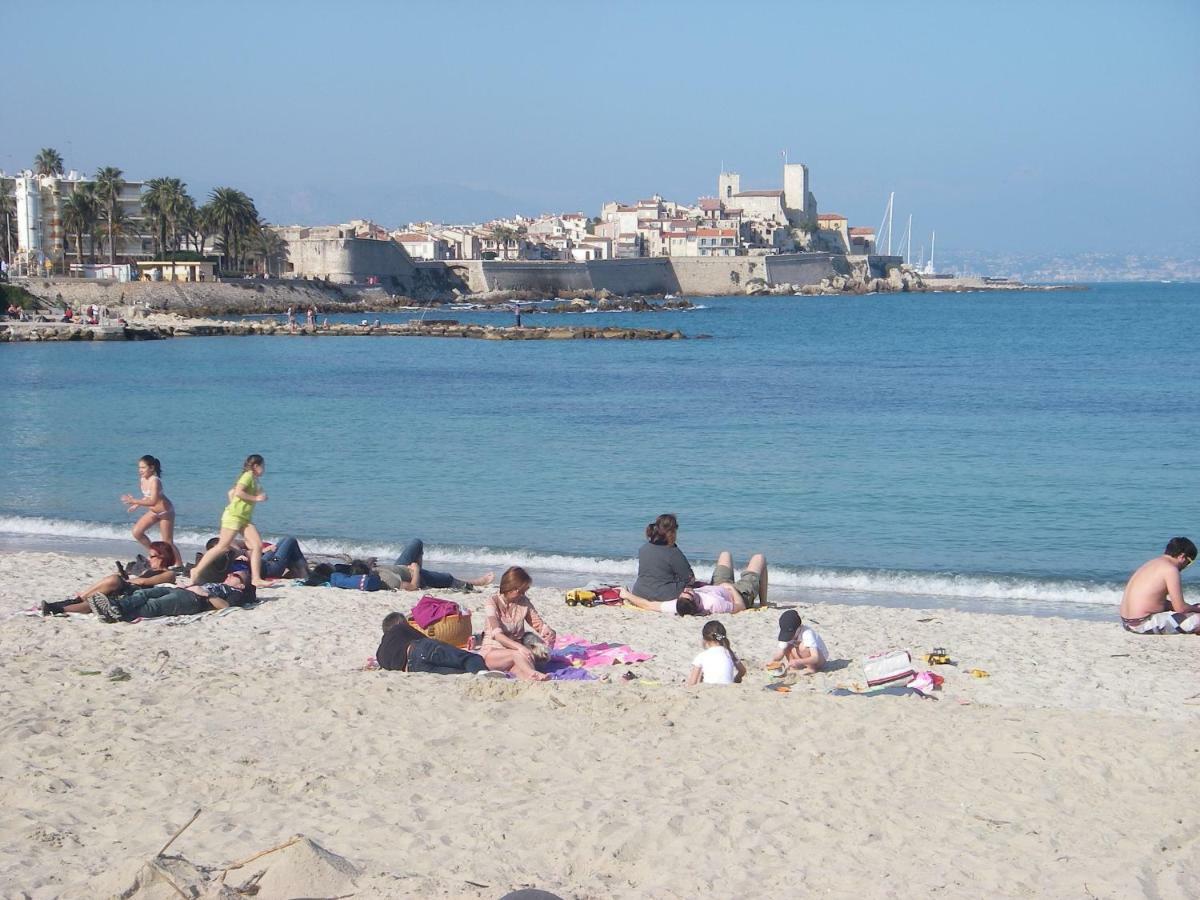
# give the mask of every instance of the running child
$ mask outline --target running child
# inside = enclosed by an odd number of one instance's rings
[[[160,461],[152,455],[144,455],[137,461],[142,496],[139,500],[130,494],[125,494],[120,498],[131,513],[142,509],[146,510],[134,525],[132,531],[133,537],[148,550],[152,549],[152,543],[146,535],[147,530],[157,523],[159,528],[161,540],[170,545],[175,559],[166,561],[168,566],[176,565],[182,560],[173,540],[173,532],[175,520],[175,509],[163,491],[161,476],[162,469]]]
[[[705,623],[702,630],[702,639],[705,649],[694,658],[692,668],[687,680],[689,687],[700,683],[713,684],[727,684],[740,683],[746,672],[746,667],[736,656],[731,648],[724,625],[718,621],[710,621]]]
[[[252,584],[259,587],[270,585],[262,577],[262,537],[251,521],[255,505],[268,500],[258,480],[265,471],[264,458],[258,454],[251,454],[245,460],[242,473],[228,493],[229,502],[221,517],[219,537],[216,544],[197,562],[191,573],[192,583],[201,583],[208,567],[225,553],[239,534],[243,536],[250,558]]]

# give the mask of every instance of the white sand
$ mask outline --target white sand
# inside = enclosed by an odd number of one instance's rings
[[[201,865],[222,867],[302,833],[355,866],[355,897],[497,897],[526,885],[569,897],[939,896],[1198,897],[1200,822],[1191,786],[1200,756],[1200,641],[1189,637],[1133,637],[1111,624],[946,612],[799,604],[828,642],[836,670],[801,680],[788,695],[766,692],[761,664],[774,649],[777,612],[724,617],[735,650],[753,666],[747,685],[686,688],[681,683],[698,648],[701,622],[624,609],[568,609],[557,591],[534,589],[534,601],[555,628],[656,653],[656,659],[632,668],[651,683],[529,685],[497,680],[361,671],[376,648],[383,614],[412,606],[417,594],[286,587],[263,592],[270,602],[185,624],[105,625],[91,616],[49,619],[11,615],[43,599],[57,599],[112,569],[110,560],[40,553],[0,553],[0,835],[0,889],[5,897],[100,897],[155,852],[198,807],[204,812],[170,849]],[[945,645],[957,661],[937,702],[894,696],[830,696],[829,688],[862,680],[860,656],[894,646],[924,652]],[[306,862],[270,884],[266,875],[260,899],[297,890]],[[484,594],[450,595],[473,605],[478,629]],[[116,666],[131,678],[112,682],[103,674]],[[980,681],[962,673],[973,666],[992,673]]]

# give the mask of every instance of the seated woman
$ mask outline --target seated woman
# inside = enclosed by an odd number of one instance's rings
[[[676,544],[678,525],[676,515],[664,513],[646,527],[646,542],[640,549],[638,555],[638,576],[631,589],[632,594],[649,601],[671,601],[696,580],[689,561]]]
[[[726,551],[722,551],[714,568],[712,585],[684,588],[675,600],[663,601],[647,600],[629,591],[622,590],[621,597],[627,603],[642,609],[677,615],[709,615],[741,612],[753,607],[756,597],[761,607],[767,605],[768,574],[766,558],[760,553],[752,556],[739,578],[735,581],[731,555]]]
[[[534,651],[525,644],[527,623],[549,648],[553,647],[556,637],[555,633],[542,619],[527,597],[526,592],[532,584],[532,579],[522,567],[512,566],[501,577],[499,592],[488,599],[485,605],[485,629],[481,651],[488,668],[494,671],[512,672],[523,680],[546,681],[549,676],[536,670]]]
[[[175,564],[173,547],[164,540],[150,543],[148,558],[151,569],[141,576],[129,576],[117,573],[107,576],[63,601],[51,602],[43,601],[41,605],[42,616],[62,615],[69,613],[91,613],[87,598],[99,593],[111,598],[127,595],[140,588],[146,588],[175,583],[176,574],[170,567]]]
[[[464,580],[447,573],[441,573],[423,569],[423,541],[419,539],[411,539],[393,565],[376,566],[376,571],[386,586],[394,590],[407,590],[414,591],[424,588],[431,588],[470,591],[477,587],[489,586],[494,580],[494,573],[490,572],[474,579]]]
[[[376,659],[382,669],[415,673],[428,672],[440,674],[461,674],[487,671],[487,665],[480,655],[455,647],[427,636],[411,626],[400,612],[392,612],[385,617],[382,624],[383,637],[376,653]]]

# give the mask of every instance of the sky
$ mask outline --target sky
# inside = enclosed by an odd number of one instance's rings
[[[684,202],[714,193],[720,167],[741,173],[743,189],[780,189],[782,156],[807,164],[820,211],[847,214],[852,225],[879,226],[889,193],[895,191],[896,238],[912,214],[915,250],[936,229],[938,246],[1004,252],[1136,252],[1200,256],[1200,50],[1200,4],[1192,0],[989,2],[706,2],[393,2],[91,3],[1,0],[6,98],[0,118],[0,170],[28,168],[40,147],[56,147],[70,169],[120,166],[129,178],[181,177],[201,200],[216,185],[242,188],[271,222],[321,224],[368,217],[390,228],[412,221],[482,221],[508,214],[574,210],[597,216],[601,203],[659,195]]]

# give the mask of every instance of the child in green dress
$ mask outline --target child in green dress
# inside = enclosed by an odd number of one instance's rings
[[[243,536],[249,554],[252,583],[257,586],[264,586],[270,583],[263,580],[261,575],[262,537],[251,521],[255,505],[268,499],[259,482],[265,470],[264,458],[258,454],[251,454],[246,458],[241,475],[228,493],[229,502],[222,514],[218,541],[196,564],[191,573],[192,583],[199,583],[208,566],[228,550],[234,540],[239,534]]]

